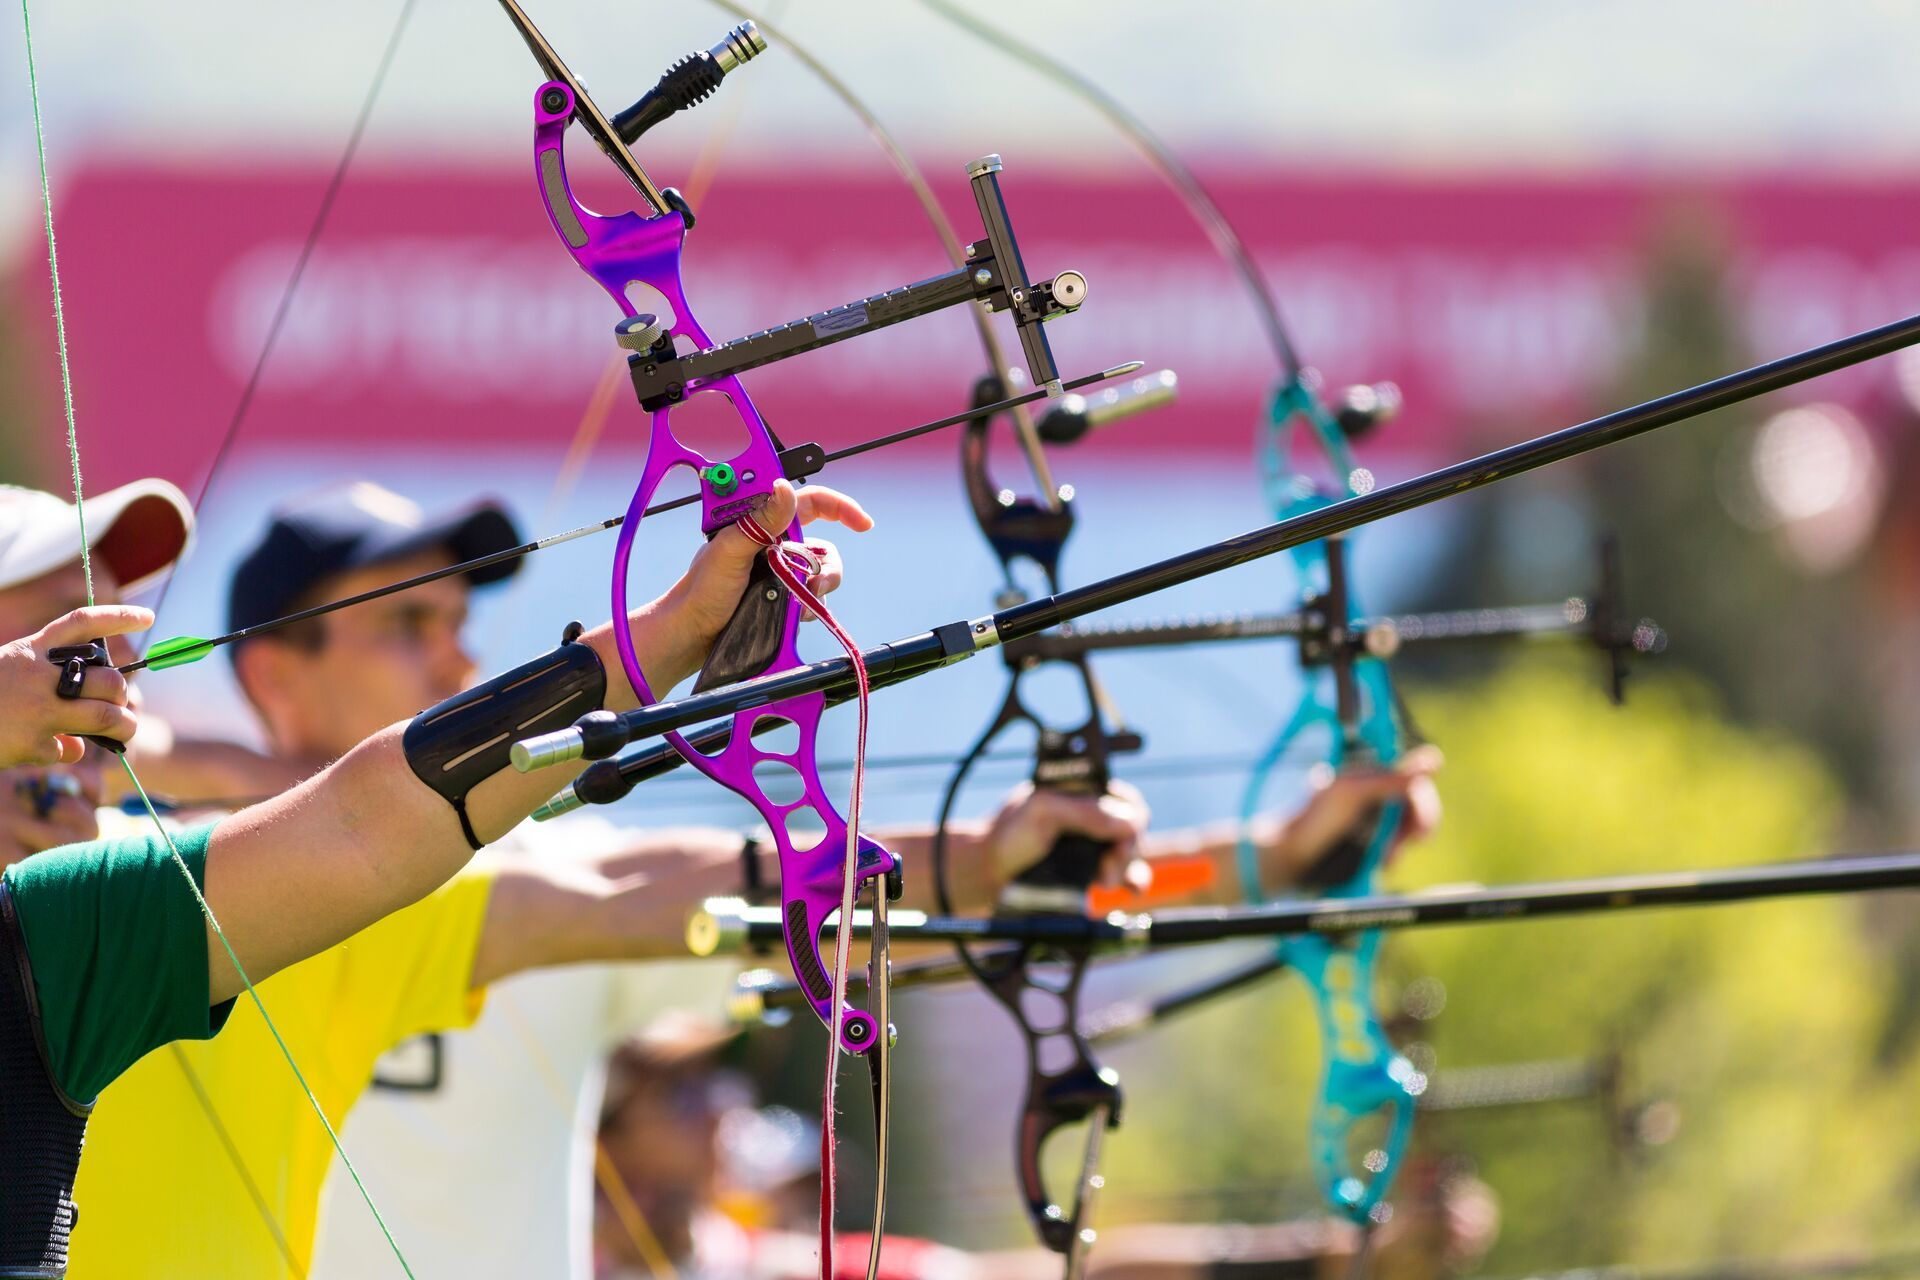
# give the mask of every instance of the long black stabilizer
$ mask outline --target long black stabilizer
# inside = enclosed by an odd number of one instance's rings
[[[1523,920],[1634,909],[1712,905],[1765,899],[1920,887],[1920,853],[1904,852],[1738,868],[1642,874],[1483,888],[1442,889],[1413,894],[1284,901],[1249,907],[1186,908],[1139,914],[1117,913],[1101,918],[1067,915],[940,917],[904,910],[889,914],[890,936],[897,941],[948,941],[1073,944],[1117,951],[1197,945],[1230,939],[1308,934],[1341,935],[1360,931]],[[752,907],[733,899],[710,900],[689,926],[689,946],[697,955],[780,942],[780,909]],[[857,912],[854,923],[855,937],[866,936],[871,913]]]
[[[1569,427],[1071,590],[1016,605],[985,618],[954,623],[866,651],[866,663],[874,679],[904,679],[962,659],[983,648],[1031,636],[1085,615],[1545,466],[1920,343],[1919,314]],[[632,741],[810,692],[846,693],[853,681],[849,659],[838,657],[618,715],[599,713],[575,728],[515,747],[515,763],[524,769],[575,758],[606,759]]]

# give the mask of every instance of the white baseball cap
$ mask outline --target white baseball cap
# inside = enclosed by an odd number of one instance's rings
[[[195,522],[188,498],[178,487],[162,479],[149,477],[85,499],[86,529],[89,549],[109,567],[127,594],[146,586],[175,563],[188,547]],[[18,486],[0,485],[0,589],[15,587],[80,559],[80,523],[74,505],[51,493]]]

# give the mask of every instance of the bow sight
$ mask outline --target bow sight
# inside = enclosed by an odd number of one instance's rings
[[[692,388],[964,302],[981,301],[994,311],[1012,310],[1034,384],[1056,394],[1062,379],[1039,324],[1077,309],[1085,299],[1088,284],[1081,273],[1066,270],[1050,280],[1028,283],[999,185],[1002,158],[991,154],[969,164],[968,173],[984,226],[984,238],[965,247],[965,264],[939,276],[905,285],[712,347],[681,355],[652,318],[635,333],[621,333],[620,344],[637,353],[630,361],[631,376],[642,407],[652,412],[684,400]]]

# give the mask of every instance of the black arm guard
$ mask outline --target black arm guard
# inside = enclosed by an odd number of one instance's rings
[[[468,843],[476,850],[482,846],[471,825],[465,805],[473,786],[508,767],[510,747],[519,739],[564,728],[589,711],[600,709],[605,699],[606,679],[601,660],[590,646],[577,642],[582,625],[575,621],[566,628],[559,649],[459,694],[417,715],[404,733],[403,748],[410,767],[425,784],[446,798],[457,814]]]

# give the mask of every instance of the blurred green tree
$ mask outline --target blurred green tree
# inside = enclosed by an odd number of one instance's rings
[[[1617,531],[1633,580],[1634,605],[1665,622],[1674,637],[1672,659],[1715,684],[1733,715],[1747,723],[1779,726],[1821,751],[1856,800],[1871,801],[1883,728],[1875,711],[1874,672],[1870,585],[1859,561],[1816,572],[1781,552],[1781,543],[1736,519],[1742,481],[1760,424],[1791,401],[1775,397],[1711,415],[1595,457],[1591,473],[1597,518]],[[1608,398],[1621,404],[1646,399],[1751,363],[1729,286],[1728,237],[1709,214],[1690,212],[1670,221],[1654,242],[1647,267],[1648,295],[1641,334]],[[1818,398],[1818,385],[1794,399]]]
[[[1639,1129],[1660,1144],[1620,1146],[1599,1103],[1437,1114],[1423,1121],[1422,1148],[1468,1160],[1501,1196],[1506,1226],[1487,1272],[1617,1261],[1677,1265],[1726,1257],[1765,1258],[1888,1242],[1907,1223],[1907,1178],[1920,1138],[1908,1120],[1910,1088],[1874,1057],[1890,984],[1860,926],[1857,900],[1802,899],[1750,906],[1447,928],[1392,939],[1390,969],[1441,984],[1445,1008],[1424,1030],[1436,1070],[1622,1053],[1627,1101],[1661,1101]],[[1772,861],[1827,853],[1841,820],[1842,790],[1811,752],[1776,735],[1737,727],[1702,680],[1648,678],[1629,708],[1611,709],[1585,672],[1534,661],[1484,681],[1419,697],[1421,717],[1448,752],[1444,830],[1396,870],[1403,888],[1469,880],[1487,883]],[[1122,1059],[1132,1111],[1110,1146],[1107,1221],[1253,1219],[1299,1209],[1305,1185],[1304,1119],[1320,1052],[1304,999],[1285,978],[1140,1042]]]
[[[1496,603],[1589,584],[1592,546],[1602,530],[1619,538],[1630,610],[1663,623],[1673,640],[1664,661],[1709,681],[1735,719],[1783,729],[1822,752],[1855,802],[1848,822],[1871,837],[1891,832],[1902,798],[1887,794],[1888,774],[1878,760],[1886,738],[1877,693],[1876,645],[1884,642],[1863,560],[1814,570],[1783,552],[1782,542],[1736,517],[1757,431],[1768,418],[1794,401],[1777,396],[1704,415],[1460,504],[1470,524],[1447,571],[1429,580],[1432,601]],[[1686,202],[1660,212],[1649,227],[1637,313],[1618,373],[1588,407],[1596,413],[1665,394],[1752,364],[1732,288],[1728,246],[1738,243],[1712,208]],[[1485,670],[1490,660],[1485,651],[1412,656],[1420,670]],[[1794,400],[1818,399],[1817,383]]]

